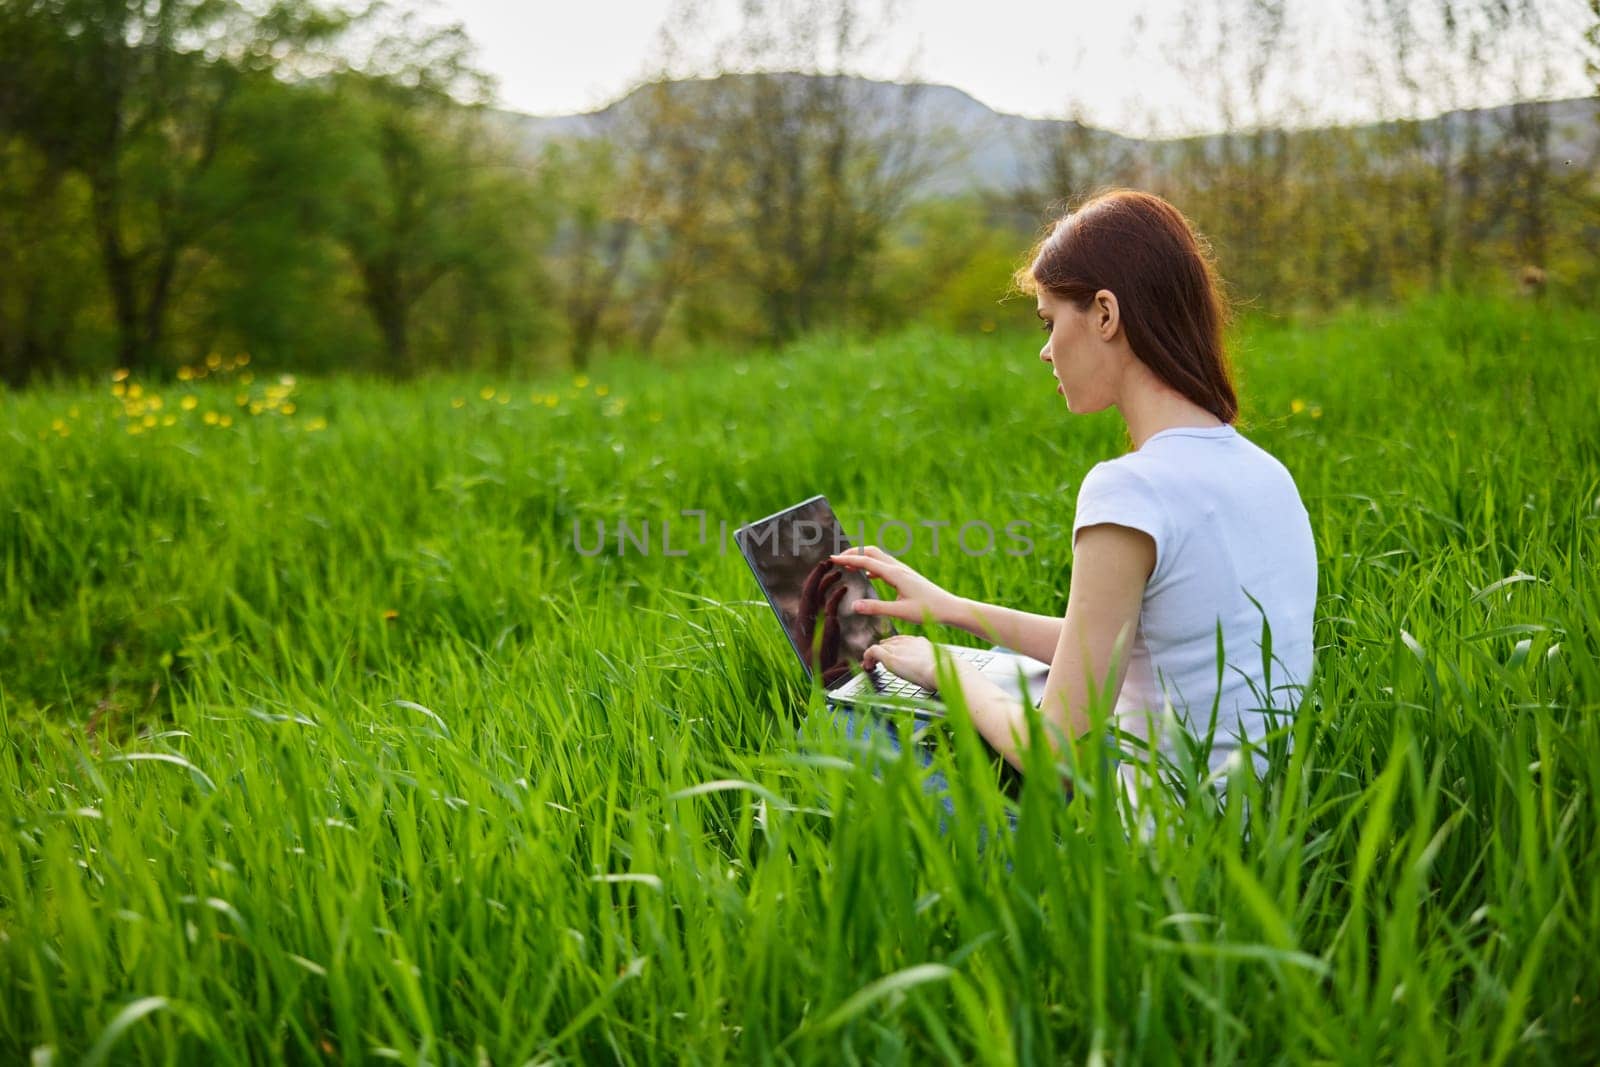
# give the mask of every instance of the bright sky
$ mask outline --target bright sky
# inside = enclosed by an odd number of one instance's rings
[[[1512,99],[1573,96],[1595,91],[1584,77],[1580,40],[1588,0],[1541,0],[1546,29],[1521,36],[1496,30],[1489,53],[1472,62],[1428,43],[1428,27],[1412,53],[1418,93],[1397,89],[1392,65],[1375,75],[1357,56],[1362,47],[1391,51],[1358,14],[1375,0],[1292,0],[1277,49],[1217,48],[1217,12],[1250,6],[1233,0],[1137,0],[1116,5],[1101,0],[899,0],[878,46],[851,66],[851,72],[888,79],[913,79],[957,86],[997,110],[1033,116],[1063,116],[1076,106],[1090,123],[1132,134],[1172,133],[1220,128],[1224,84],[1242,98],[1251,65],[1264,55],[1279,57],[1264,73],[1258,108],[1235,104],[1238,121],[1340,121],[1508,102]],[[435,0],[430,17],[461,21],[478,48],[478,63],[497,79],[500,105],[543,116],[599,109],[625,92],[656,65],[658,30],[684,0]],[[738,28],[737,0],[698,0],[709,16],[695,40],[703,70],[709,42]],[[874,0],[862,0],[863,11],[880,11]],[[1185,12],[1200,20],[1194,26],[1184,24]],[[1438,4],[1416,3],[1419,13]]]

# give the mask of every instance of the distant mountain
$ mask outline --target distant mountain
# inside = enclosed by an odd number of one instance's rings
[[[923,193],[942,194],[974,190],[1007,193],[1026,186],[1040,170],[1047,144],[1072,134],[1080,144],[1093,144],[1099,158],[1126,157],[1138,173],[1147,173],[1186,141],[1202,143],[1208,151],[1221,142],[1217,136],[1162,140],[1132,138],[1062,120],[1036,119],[996,111],[962,90],[947,85],[885,82],[846,76],[847,87],[858,114],[904,123],[956,150],[923,184]],[[1600,157],[1600,98],[1579,98],[1451,112],[1424,121],[1429,125],[1446,123],[1450,133],[1464,133],[1475,124],[1491,139],[1510,124],[1514,107],[1532,108],[1534,118],[1551,122],[1552,167],[1595,166]],[[553,141],[609,137],[641,105],[643,89],[636,89],[601,110],[582,114],[545,117],[504,110],[492,112],[495,122],[531,155]],[[671,83],[673,92],[706,93],[750,75],[724,75],[720,77]],[[1382,123],[1359,128],[1376,132]],[[782,77],[800,79],[814,76],[795,74]]]

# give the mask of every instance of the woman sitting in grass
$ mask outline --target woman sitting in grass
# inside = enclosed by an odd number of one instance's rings
[[[1310,521],[1292,477],[1280,462],[1234,429],[1238,406],[1222,339],[1226,311],[1213,264],[1184,215],[1158,196],[1121,189],[1098,197],[1056,222],[1016,280],[1035,297],[1047,339],[1040,353],[1071,413],[1086,414],[1114,406],[1124,419],[1135,450],[1093,466],[1079,488],[1073,529],[1074,563],[1064,617],[1040,615],[960,598],[875,546],[856,547],[831,559],[885,581],[898,595],[894,600],[856,602],[854,610],[919,623],[931,620],[958,627],[1051,664],[1040,710],[1058,762],[1063,744],[1090,731],[1090,690],[1107,691],[1116,727],[1172,758],[1178,742],[1164,712],[1198,740],[1212,734],[1208,765],[1218,781],[1242,763],[1241,744],[1261,742],[1272,717],[1288,720],[1313,667],[1312,625],[1318,570]],[[955,659],[953,666],[977,731],[1019,771],[1028,735],[1022,705],[970,665]],[[932,689],[936,683],[933,646],[926,638],[899,634],[868,648],[862,660]],[[1124,762],[1117,772],[1136,803],[1141,763]],[[1252,748],[1254,767],[1265,772],[1264,753]]]

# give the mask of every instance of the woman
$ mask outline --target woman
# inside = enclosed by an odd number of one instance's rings
[[[1179,742],[1163,713],[1169,704],[1177,726],[1203,739],[1216,719],[1208,763],[1217,781],[1239,764],[1242,741],[1260,742],[1272,720],[1295,708],[1313,667],[1312,623],[1318,571],[1311,525],[1293,479],[1280,462],[1235,431],[1238,406],[1222,339],[1226,311],[1213,265],[1189,223],[1173,205],[1148,193],[1116,189],[1057,221],[1016,280],[1035,300],[1048,338],[1038,357],[1051,369],[1069,411],[1081,415],[1115,407],[1124,419],[1135,450],[1092,467],[1079,488],[1073,530],[1074,564],[1064,617],[1038,615],[956,597],[877,547],[859,547],[831,558],[891,585],[897,599],[856,602],[854,611],[953,625],[1052,664],[1039,708],[1058,761],[1063,743],[1090,731],[1090,690],[1109,690],[1116,725],[1172,758]],[[1022,705],[965,663],[953,664],[976,730],[1019,771],[1028,739]],[[933,647],[926,638],[900,635],[871,646],[862,659],[926,687],[936,683]],[[1118,773],[1136,805],[1141,763],[1123,762]],[[1256,749],[1253,765],[1264,773],[1266,758]]]

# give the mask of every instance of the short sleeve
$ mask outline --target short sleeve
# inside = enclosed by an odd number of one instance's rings
[[[1171,528],[1165,505],[1151,485],[1128,465],[1106,460],[1094,466],[1083,480],[1078,492],[1072,533],[1075,546],[1077,533],[1081,528],[1102,523],[1110,523],[1144,531],[1155,541],[1156,561],[1151,581],[1162,575],[1171,542]]]

